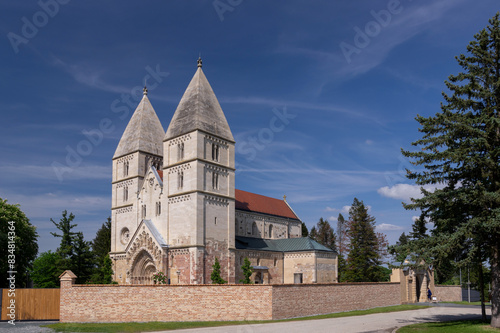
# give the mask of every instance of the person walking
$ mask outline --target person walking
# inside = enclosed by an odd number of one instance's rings
[[[428,301],[431,302],[431,299],[432,293],[430,289],[429,287],[427,293]]]

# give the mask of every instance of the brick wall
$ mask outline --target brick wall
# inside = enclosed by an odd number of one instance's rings
[[[400,304],[400,283],[351,283],[349,284],[329,284],[277,285],[273,286],[273,319],[281,319],[355,310],[359,310]]]
[[[124,285],[72,285],[70,281],[61,281],[60,322],[109,322],[160,321],[209,321],[262,320],[280,319],[361,309],[400,304],[399,283],[322,284],[284,285],[172,285],[168,286]]]
[[[436,285],[434,289],[434,293],[433,296],[436,296],[438,302],[447,302],[462,301],[462,291],[461,286],[451,285]]]
[[[272,287],[262,285],[258,286],[226,285],[219,286],[207,285],[165,286],[117,285],[112,286],[94,285],[73,285],[61,284],[60,322],[103,322],[168,321],[211,321],[234,320],[272,320]]]

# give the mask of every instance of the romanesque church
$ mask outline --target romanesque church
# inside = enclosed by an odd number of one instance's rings
[[[219,260],[223,278],[230,283],[238,283],[243,276],[241,267],[245,257],[250,259],[253,269],[252,280],[256,283],[337,283],[337,254],[329,249],[310,239],[301,237],[301,221],[286,201],[235,189],[235,141],[222,109],[202,69],[200,58],[197,70],[180,101],[166,132],[148,98],[146,89],[120,140],[113,158],[112,183],[112,246],[110,255],[113,262],[114,280],[122,284],[150,284],[154,273],[162,271],[170,284],[209,284],[215,257]]]

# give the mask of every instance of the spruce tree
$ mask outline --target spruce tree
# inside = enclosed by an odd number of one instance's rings
[[[221,275],[221,269],[220,264],[217,257],[216,256],[214,265],[212,266],[213,270],[211,274],[211,278],[212,284],[224,284],[228,282],[222,278]]]
[[[302,237],[308,237],[309,233],[306,225],[304,222],[301,222],[301,229]]]
[[[353,282],[375,282],[382,281],[384,277],[380,267],[379,245],[377,235],[375,232],[375,218],[368,214],[368,210],[364,203],[355,198],[349,212],[349,227],[348,234],[350,239],[349,250],[347,261],[347,269],[344,275],[346,281]]]
[[[253,272],[253,270],[250,262],[248,258],[246,256],[244,259],[244,263],[241,268],[242,268],[244,279],[243,279],[238,282],[245,284],[252,284],[252,282],[250,278]]]
[[[344,282],[345,280],[346,260],[346,256],[348,247],[347,224],[343,215],[339,213],[337,220],[337,234],[338,266],[338,282]]]
[[[430,237],[413,241],[415,248],[420,249],[422,256],[453,259],[458,257],[458,263],[477,262],[489,258],[491,267],[492,309],[491,326],[500,328],[500,128],[499,107],[500,101],[500,36],[499,13],[490,20],[488,26],[475,35],[467,47],[467,53],[455,58],[463,71],[455,75],[450,75],[449,80],[445,82],[448,92],[443,92],[444,102],[441,106],[441,111],[432,116],[426,117],[418,115],[416,119],[421,125],[422,138],[411,144],[419,149],[412,151],[403,151],[403,155],[410,158],[413,164],[420,168],[408,172],[408,178],[416,181],[418,185],[440,185],[435,191],[422,190],[423,196],[404,206],[408,209],[422,210],[422,216],[429,218],[435,224]],[[486,249],[483,254],[480,249]]]
[[[317,224],[311,231],[310,238],[314,240],[328,248],[334,250],[332,251],[337,251],[336,242],[336,237],[332,227],[329,222],[321,217]]]

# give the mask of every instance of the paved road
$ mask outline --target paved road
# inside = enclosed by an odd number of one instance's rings
[[[447,305],[442,304],[425,309],[379,314],[339,318],[274,323],[266,324],[232,326],[157,332],[158,333],[265,333],[287,333],[320,332],[364,333],[381,332],[392,333],[396,328],[416,323],[480,318],[481,311],[479,306],[459,306],[451,304]],[[45,322],[24,322],[18,323],[13,327],[4,322],[0,322],[0,332],[29,333],[49,333],[54,330],[38,327]],[[490,315],[491,311],[487,307],[487,314]]]
[[[393,332],[396,328],[416,323],[427,322],[445,321],[467,319],[481,319],[481,313],[480,307],[449,306],[435,306],[430,308],[407,311],[339,318],[274,323],[250,325],[218,327],[210,328],[182,330],[174,331],[177,333],[192,333],[197,332],[208,333],[277,333],[275,332],[288,333],[321,332],[331,332],[354,333],[361,332],[365,333],[378,332]],[[490,309],[487,309],[487,315],[491,314]],[[165,331],[161,333],[166,333],[169,331]]]

